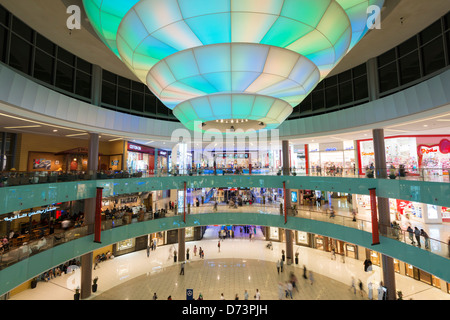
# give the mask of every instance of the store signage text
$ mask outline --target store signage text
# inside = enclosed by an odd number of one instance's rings
[[[56,210],[58,208],[56,207],[50,207],[32,212],[20,214],[16,214],[16,215],[12,217],[7,217],[3,219],[6,221],[10,221],[22,218],[29,217],[30,217],[37,214],[41,214]]]
[[[337,151],[337,148],[333,147],[334,148],[326,148],[325,151]]]
[[[362,156],[373,156],[374,154],[374,152],[362,152],[362,154],[361,152]]]
[[[140,151],[143,149],[139,146],[131,144],[128,145],[129,149]]]
[[[424,146],[420,147],[420,154],[422,154],[437,153],[439,151],[437,146],[429,147]]]

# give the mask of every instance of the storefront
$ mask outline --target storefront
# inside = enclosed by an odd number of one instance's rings
[[[313,143],[308,145],[308,151],[309,171],[314,174],[331,175],[342,174],[346,175],[354,173],[353,167],[356,166],[356,162],[355,145],[354,141],[342,141],[344,142],[324,143]],[[338,167],[340,171],[336,171]]]
[[[249,154],[248,152],[246,153],[223,153],[213,154],[216,164],[216,168],[220,169],[224,168],[228,169],[239,168],[248,168],[249,166]]]
[[[127,145],[127,167],[130,173],[142,172],[150,174],[154,174],[154,167],[155,159],[154,161],[155,153],[155,149],[150,147],[136,144],[128,142]]]
[[[158,150],[157,155],[157,167],[158,173],[164,174],[167,173],[168,167],[168,151],[162,150]]]
[[[311,235],[307,232],[299,231],[296,231],[296,244],[299,245],[310,247],[311,243],[310,242]]]
[[[386,166],[389,169],[391,165],[398,169],[400,165],[404,165],[407,172],[411,175],[436,175],[441,174],[448,175],[448,170],[444,170],[450,167],[450,137],[437,135],[435,136],[403,136],[389,137],[385,138]],[[357,141],[359,162],[361,165],[361,174],[365,173],[365,168],[375,163],[374,158],[374,154],[373,139]]]

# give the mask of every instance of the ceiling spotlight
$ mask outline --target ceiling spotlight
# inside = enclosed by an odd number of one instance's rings
[[[248,119],[245,119],[246,122],[248,122]]]
[[[220,122],[223,123],[223,119],[221,119]]]
[[[216,123],[217,122],[220,120],[216,119]]]
[[[57,132],[59,130],[55,129],[54,128],[53,132]]]
[[[232,124],[234,122],[232,118],[231,121]]]

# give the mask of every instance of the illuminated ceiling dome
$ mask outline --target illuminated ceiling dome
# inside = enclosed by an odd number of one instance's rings
[[[368,8],[372,5],[382,7],[384,0],[150,0],[83,0],[86,12],[100,38],[130,69],[162,101],[187,128],[194,130],[204,130],[205,125],[217,120],[248,119],[266,129],[276,128],[291,114],[293,107],[297,106],[367,32]]]

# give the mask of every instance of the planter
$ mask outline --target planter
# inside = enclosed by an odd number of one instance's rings
[[[177,262],[177,257],[178,256],[174,255],[174,262]]]
[[[93,284],[92,287],[92,292],[96,292],[97,291],[97,287],[98,285],[97,284]]]
[[[285,256],[286,255],[282,254],[282,259],[283,263],[285,260]]]
[[[295,264],[298,264],[298,257],[295,257]]]
[[[189,260],[189,253],[186,254],[186,259]]]
[[[31,284],[31,289],[32,289],[36,288],[37,284],[37,280],[36,279],[32,279]]]

